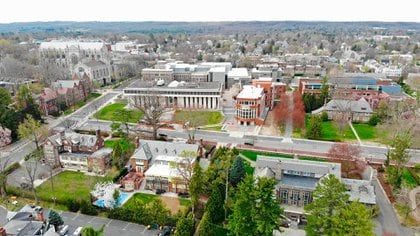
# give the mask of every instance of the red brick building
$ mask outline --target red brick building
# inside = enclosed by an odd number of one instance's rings
[[[262,125],[264,122],[264,117],[268,109],[266,107],[266,96],[262,87],[256,87],[252,85],[245,85],[240,93],[237,95],[235,103],[235,117],[238,123],[238,124],[247,126],[248,125]]]
[[[279,82],[275,82],[275,79],[268,77],[260,77],[262,78],[252,80],[252,85],[255,87],[260,87],[264,89],[265,97],[265,105],[271,110],[273,107],[276,100],[277,102],[281,95],[281,94],[286,92],[286,84]]]
[[[58,101],[58,97],[57,92],[50,88],[43,88],[41,93],[37,98],[41,112],[46,115],[50,115],[58,112],[58,104],[57,106]]]

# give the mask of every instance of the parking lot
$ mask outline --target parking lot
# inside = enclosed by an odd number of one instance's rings
[[[91,226],[98,230],[102,225],[106,225],[105,226],[104,236],[116,236],[114,235],[123,236],[133,236],[146,235],[148,236],[157,235],[158,231],[156,230],[147,230],[145,226],[133,223],[94,216],[90,216],[76,213],[68,212],[59,212],[64,222],[64,225],[69,225],[69,230],[66,235],[71,235],[75,231],[77,227],[82,226]]]

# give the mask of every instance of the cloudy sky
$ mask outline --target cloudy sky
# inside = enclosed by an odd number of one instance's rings
[[[400,0],[396,1],[384,0],[273,0],[189,0],[117,0],[111,1],[103,0],[11,0],[2,2],[0,9],[0,23],[39,21],[156,21],[243,21],[258,20],[262,21],[273,20],[303,20],[342,21],[409,21],[420,22],[420,4],[413,0]]]

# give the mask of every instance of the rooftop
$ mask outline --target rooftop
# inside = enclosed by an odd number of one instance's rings
[[[251,85],[245,85],[242,90],[237,96],[237,98],[244,99],[257,99],[262,97],[263,95],[264,89],[260,87],[256,87]]]
[[[305,188],[311,190],[315,189],[316,186],[319,180],[318,178],[307,177],[290,175],[284,174],[281,179],[279,183],[279,186],[285,186],[296,187]]]
[[[169,83],[164,83],[163,85],[159,86],[156,81],[146,81],[136,80],[127,87],[127,89],[139,89],[143,88],[164,89],[180,89],[178,90],[184,89],[188,90],[193,89],[217,89],[217,90],[221,89],[221,85],[220,82],[195,82],[173,81]]]
[[[40,50],[45,49],[43,50],[49,49],[64,50],[71,47],[79,48],[83,50],[101,50],[106,45],[102,42],[91,42],[71,41],[62,41],[56,40],[58,41],[42,42],[40,45]]]
[[[366,180],[348,179],[342,178],[342,183],[346,185],[347,189],[349,190],[348,193],[350,196],[350,200],[352,201],[359,200],[359,202],[367,204],[376,204],[376,196],[374,191],[374,187],[370,184],[370,182]]]
[[[248,69],[246,68],[232,68],[228,73],[228,77],[237,77],[241,78],[245,77],[249,77]]]
[[[191,151],[198,152],[199,145],[195,144],[175,143],[161,141],[145,140],[140,140],[139,146],[135,152],[132,157],[133,158],[141,160],[154,160],[156,157],[161,155],[166,156],[179,156],[182,152],[187,151]]]

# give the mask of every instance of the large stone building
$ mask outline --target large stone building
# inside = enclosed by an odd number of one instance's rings
[[[173,81],[168,84],[163,80],[155,81],[143,81],[137,80],[124,89],[124,96],[128,98],[129,104],[132,108],[136,104],[144,103],[144,97],[154,96],[158,96],[163,104],[167,107],[186,109],[221,109],[221,105],[222,87],[220,83],[216,82],[183,82]]]
[[[321,162],[309,161],[285,158],[276,158],[265,156],[257,156],[257,160],[255,164],[256,168],[254,174],[255,177],[263,177],[274,178],[278,183],[276,186],[275,193],[279,200],[281,205],[284,208],[285,214],[288,218],[299,221],[305,220],[303,207],[312,202],[313,198],[312,193],[321,179],[329,175],[333,175],[346,185],[351,200],[358,200],[362,203],[369,205],[376,205],[376,196],[374,192],[374,187],[371,185],[370,180],[361,180],[341,178],[341,164],[337,163]]]
[[[239,94],[235,97],[235,117],[238,123],[238,124],[247,126],[248,125],[263,125],[265,117],[268,110],[265,103],[266,101],[264,90],[262,87],[256,87],[252,85],[245,85]]]
[[[110,83],[111,81],[110,66],[107,64],[101,61],[94,60],[90,60],[85,62],[79,63],[75,66],[75,73],[84,74],[86,74],[92,81],[96,81],[97,82],[101,85],[105,85]]]
[[[54,40],[47,42],[42,42],[39,47],[40,56],[44,59],[55,63],[60,66],[67,68],[72,69],[80,62],[88,61],[93,60],[99,61],[108,62],[109,52],[108,48],[104,42],[87,41],[67,40]]]

